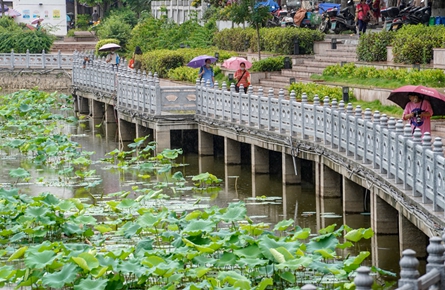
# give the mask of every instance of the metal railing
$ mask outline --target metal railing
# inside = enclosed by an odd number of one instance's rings
[[[13,69],[17,68],[36,69],[49,69],[53,68],[62,69],[71,69],[73,65],[73,60],[74,58],[72,54],[63,54],[59,51],[58,53],[54,54],[48,54],[43,51],[39,54],[31,54],[28,49],[26,54],[22,54],[24,53],[18,54],[13,52],[13,50],[9,53],[0,53],[0,67],[5,68]]]

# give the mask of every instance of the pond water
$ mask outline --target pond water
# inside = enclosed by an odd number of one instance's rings
[[[219,192],[203,193],[171,193],[171,199],[165,202],[174,205],[179,208],[187,209],[217,205],[224,208],[228,203],[240,200],[246,202],[247,212],[251,219],[257,223],[263,223],[273,225],[284,219],[294,219],[298,225],[304,228],[310,228],[312,233],[316,233],[320,229],[335,223],[339,226],[345,223],[353,228],[370,228],[370,217],[368,213],[349,215],[344,215],[342,208],[342,198],[323,199],[316,197],[314,185],[311,178],[306,179],[299,185],[283,185],[279,174],[251,174],[250,165],[225,165],[223,156],[200,156],[194,153],[187,152],[178,158],[177,163],[188,164],[175,169],[181,171],[185,177],[208,171],[223,180]],[[113,125],[99,126],[91,120],[87,119],[72,125],[68,125],[61,129],[63,133],[70,134],[72,140],[79,143],[83,150],[96,152],[90,157],[94,161],[91,167],[96,170],[103,182],[89,192],[82,188],[70,188],[62,186],[57,172],[35,166],[15,152],[3,152],[1,156],[1,182],[8,185],[18,183],[8,175],[9,170],[19,167],[26,168],[37,181],[17,184],[22,192],[32,195],[37,195],[43,192],[50,192],[57,196],[65,198],[80,198],[86,202],[96,202],[98,196],[108,200],[113,198],[106,195],[112,193],[129,190],[134,186],[140,184],[140,178],[135,173],[123,173],[118,170],[109,170],[105,164],[98,161],[108,153],[121,146],[116,140],[116,129]],[[373,255],[368,258],[364,264],[368,266],[374,265],[389,271],[398,272],[399,250],[397,235],[389,236],[376,236],[371,239],[361,241],[355,251],[371,251]],[[72,113],[65,110],[64,114],[68,115]]]

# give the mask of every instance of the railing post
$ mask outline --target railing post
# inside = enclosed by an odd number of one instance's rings
[[[295,127],[294,120],[294,105],[297,101],[296,102],[295,90],[292,90],[290,94],[289,103],[290,109],[289,107],[290,113],[289,123],[290,125],[290,131],[289,133],[291,137],[293,137],[296,130],[294,130],[294,125]]]
[[[357,105],[355,109],[355,115],[354,113],[355,120],[354,125],[355,123],[355,131],[354,129],[355,135],[354,139],[356,143],[356,146],[354,146],[354,158],[355,160],[359,160],[360,158],[358,154],[358,135],[359,137],[358,130],[358,120],[362,118],[362,111],[361,106]],[[364,135],[363,138],[365,144],[366,142],[365,136]]]
[[[15,50],[11,49],[10,57],[11,63],[11,69],[14,69],[14,51]]]
[[[431,150],[431,144],[432,146],[431,140],[432,140],[431,136],[429,132],[425,132],[423,137],[422,140],[422,148],[423,146],[421,162],[422,164],[422,169],[421,173],[422,177],[422,203],[426,203],[430,202],[427,197],[426,195],[427,191],[427,184],[426,186],[427,175],[426,160],[427,162],[426,156],[426,152],[427,150]]]
[[[354,279],[354,283],[356,287],[355,289],[358,290],[370,290],[372,289],[373,281],[374,283],[373,278],[369,275],[370,271],[370,268],[365,266],[361,266],[356,270],[357,274],[355,278]]]
[[[234,107],[233,94],[235,91],[235,84],[233,83],[231,83],[230,88],[229,103],[230,101],[230,122],[233,122],[233,115]]]
[[[27,49],[26,54],[26,68],[28,68],[29,70],[30,66],[30,56],[29,49]]]
[[[402,257],[399,263],[401,269],[400,274],[400,278],[398,282],[398,287],[401,287],[407,284],[413,286],[413,290],[418,290],[417,284],[417,280],[419,276],[418,268],[419,262],[415,256],[416,252],[410,249],[402,251]]]
[[[413,138],[412,140],[414,144],[413,145],[413,151],[412,168],[412,172],[413,181],[412,192],[413,196],[420,196],[423,194],[417,192],[417,188],[416,176],[418,168],[416,164],[418,159],[422,157],[417,156],[416,152],[417,150],[417,145],[421,145],[422,141],[421,136],[422,138],[422,134],[420,130],[421,129],[416,128],[414,131]],[[422,162],[422,160],[419,161]]]
[[[366,108],[364,114],[364,149],[363,164],[369,164],[371,161],[367,159],[368,151],[368,139],[367,141],[368,135],[368,124],[372,122],[372,113],[370,109],[368,108]]]
[[[374,143],[373,146],[374,150],[376,150],[378,145],[380,147],[382,146],[380,138],[380,136],[378,140],[376,139],[377,135],[377,127],[380,122],[380,113],[379,111],[375,111],[373,117],[373,133],[374,139],[373,138]],[[378,169],[380,165],[378,164],[377,159],[377,154],[373,154],[373,167],[374,169]],[[379,156],[380,158],[381,160],[381,156]]]
[[[274,95],[274,91],[271,87],[268,92],[268,129],[269,131],[273,131],[274,129],[272,125],[272,112],[271,99],[273,99]]]
[[[162,109],[162,101],[161,90],[159,80],[156,73],[155,74],[155,87],[156,111],[156,115],[161,115]]]
[[[278,131],[280,134],[283,133],[282,124],[282,119],[283,121],[282,115],[283,113],[282,104],[284,100],[284,90],[281,88],[279,91],[278,97],[279,107],[277,114],[278,120]]]
[[[395,132],[396,126],[396,121],[394,117],[390,117],[387,123],[388,135],[388,140],[387,157],[386,155],[387,161],[387,178],[390,179],[394,178],[393,174],[391,172],[391,167],[392,161],[390,160],[398,160],[396,159],[397,153],[396,149],[397,147],[397,138],[396,134],[394,140],[395,144],[392,144],[392,132]],[[391,151],[392,153],[391,147],[394,146],[394,156],[391,156]]]
[[[380,173],[383,174],[384,174],[386,169],[383,165],[385,157],[384,146],[385,141],[384,138],[384,129],[387,129],[388,127],[388,119],[386,114],[382,114],[380,120],[380,146],[379,150],[380,162],[379,166],[380,168]],[[388,147],[389,146],[389,142],[385,145]],[[387,164],[389,161],[390,160],[387,160]],[[389,150],[389,148],[385,148],[388,150]]]
[[[258,129],[261,129],[262,127],[261,123],[262,119],[262,108],[261,103],[262,105],[263,92],[263,88],[260,86],[258,89]]]
[[[328,96],[325,96],[323,102],[323,121],[324,119],[323,126],[323,143],[328,146],[329,142],[327,139],[328,122],[327,119],[328,118],[327,111],[329,108],[329,102],[330,100]],[[332,122],[331,125],[332,127]],[[331,112],[332,114],[332,111]]]
[[[319,142],[320,140],[321,139],[317,138],[317,108],[320,104],[318,95],[317,94],[314,96],[313,107],[313,119],[314,123],[313,127],[314,137],[314,142]]]
[[[46,63],[45,50],[42,50],[42,68],[46,68]]]
[[[403,138],[404,136],[404,155],[403,166],[404,170],[408,170],[407,169],[409,154],[407,154],[407,140],[411,138],[412,138],[412,130],[410,124],[405,124],[404,129]],[[408,176],[405,171],[405,174],[403,174],[403,189],[406,190],[411,189],[411,188],[408,183]]]
[[[438,154],[439,155],[443,156],[443,145],[442,141],[440,137],[436,137],[434,142],[433,143],[433,153],[435,158]],[[432,186],[433,188],[437,188],[437,184],[438,180],[437,180],[436,176],[438,169],[438,165],[436,160],[434,163],[433,174],[434,174],[433,178],[433,182]],[[438,205],[437,204],[437,195],[436,193],[434,194],[433,207],[434,211],[438,211],[439,209]]]
[[[404,128],[403,121],[401,120],[397,120],[395,127],[396,136],[395,141],[396,141],[395,150],[396,153],[395,158],[396,162],[395,163],[395,183],[398,184],[402,183],[402,181],[399,177],[400,171],[399,173],[400,166],[399,162],[403,160],[399,160],[399,151],[403,149],[400,148],[399,138],[403,138]]]
[[[254,112],[253,113],[252,104],[253,86],[249,86],[247,90],[248,98],[248,126],[250,127],[252,124],[252,116]]]
[[[343,120],[343,115],[345,112],[344,100],[340,100],[338,108],[338,118],[339,132],[338,130],[339,135],[338,137],[339,141],[338,148],[337,147],[338,152],[343,152],[345,151],[347,147],[345,143],[345,147],[343,148],[342,142],[344,139],[346,144],[347,142],[347,137],[343,138],[343,136],[346,136],[345,133],[342,128]],[[346,129],[346,124],[345,127]]]
[[[335,118],[334,114],[337,109],[337,100],[335,99],[333,99],[331,103],[331,148],[334,149],[339,145],[337,145],[335,144],[335,140],[334,123],[334,118]],[[340,130],[340,128],[337,129]],[[340,138],[339,141],[340,143]]]
[[[58,64],[58,68],[61,69],[62,68],[61,59],[61,52],[62,51],[58,50],[58,56],[57,60]]]
[[[241,86],[239,88],[238,99],[239,111],[238,109],[239,118],[238,122],[241,126],[242,122],[242,113],[243,115],[242,106],[242,96],[244,93],[244,87],[241,83]]]
[[[305,131],[306,124],[305,119],[305,108],[307,104],[307,94],[305,93],[302,94],[301,110],[301,114],[302,122],[301,120],[302,132],[302,139],[307,139],[308,137],[305,133],[306,129]]]
[[[440,289],[443,289],[445,285],[445,273],[444,256],[445,248],[442,244],[442,239],[439,237],[431,237],[430,242],[427,248],[428,255],[427,260],[426,271],[427,273],[434,269],[435,269],[439,272],[441,277],[440,282]]]
[[[354,154],[351,154],[350,143],[355,139],[352,139],[352,137],[350,133],[350,125],[351,127],[350,120],[350,116],[352,116],[353,112],[353,108],[351,103],[348,103],[346,107],[345,118],[346,138],[346,149],[345,147],[346,152],[346,156],[350,156]],[[354,146],[355,148],[358,146]]]

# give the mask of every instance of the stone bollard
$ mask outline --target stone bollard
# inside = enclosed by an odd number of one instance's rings
[[[442,286],[445,285],[445,273],[444,256],[445,248],[442,244],[442,239],[439,237],[431,237],[430,240],[429,244],[427,248],[428,255],[427,260],[426,271],[429,272],[434,269],[436,269],[441,275],[441,281],[440,283]]]
[[[311,284],[308,284],[304,286],[300,289],[303,290],[315,290],[317,289],[316,286],[315,286]]]
[[[419,262],[415,255],[416,255],[416,252],[410,249],[402,251],[402,257],[399,263],[401,269],[400,274],[400,278],[398,282],[398,286],[401,287],[407,284],[409,285],[413,285],[413,290],[417,290],[417,280],[419,276],[418,268]]]
[[[372,277],[368,274],[370,274],[370,269],[369,267],[361,266],[356,270],[357,274],[354,280],[354,283],[356,287],[356,290],[371,290],[374,281]]]

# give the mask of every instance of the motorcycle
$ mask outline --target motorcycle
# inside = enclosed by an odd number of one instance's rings
[[[320,19],[321,19],[319,15],[314,13],[315,9],[311,9],[311,11],[305,10],[307,9],[300,8],[296,13],[293,14],[297,16],[294,16],[293,18],[295,25],[295,26],[299,27],[312,29],[316,29],[317,27],[320,23]]]
[[[382,15],[385,17],[386,25],[385,29],[389,31],[395,31],[399,29],[404,25],[413,25],[420,24],[429,25],[429,19],[431,15],[431,7],[419,7],[409,6],[399,11],[398,7],[391,7],[382,11]]]
[[[318,29],[322,32],[325,33],[327,33],[332,26],[332,22],[335,22],[335,19],[338,11],[337,8],[330,8],[326,10],[322,9],[324,8],[319,8],[324,10],[321,17],[321,22]]]
[[[355,12],[354,5],[354,1],[352,0],[348,0],[347,5],[348,6],[342,9],[341,9],[334,22],[330,21],[332,22],[331,27],[335,34],[338,34],[343,31],[347,31],[351,30],[355,33],[356,33]]]

